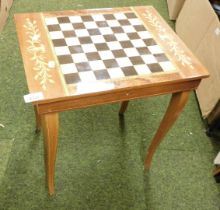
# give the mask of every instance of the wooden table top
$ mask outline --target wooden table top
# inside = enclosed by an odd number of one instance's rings
[[[16,25],[29,91],[31,93],[36,93],[41,92],[44,98],[36,103],[43,103],[55,100],[62,100],[67,97],[71,97],[89,94],[97,94],[104,91],[114,91],[142,86],[159,86],[161,85],[202,79],[208,76],[208,72],[201,64],[167,24],[154,8],[150,6],[141,6],[137,7],[100,9],[35,13],[17,14],[15,16]]]

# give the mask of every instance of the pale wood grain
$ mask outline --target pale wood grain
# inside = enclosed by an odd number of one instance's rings
[[[42,115],[42,125],[44,133],[44,145],[45,157],[45,161],[46,175],[49,193],[50,195],[54,194],[54,182],[55,166],[56,156],[58,140],[58,130],[59,124],[58,113],[51,113],[53,114],[48,114]]]
[[[173,94],[170,101],[169,105],[165,114],[155,135],[148,149],[147,155],[144,162],[145,169],[149,169],[152,161],[153,156],[156,150],[164,137],[169,130],[177,119],[184,107],[188,99],[190,92],[188,91],[184,91],[182,92],[178,92]]]

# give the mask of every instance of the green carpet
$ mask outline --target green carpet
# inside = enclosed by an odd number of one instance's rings
[[[14,0],[9,19],[4,31],[0,35],[0,123],[5,126],[0,128],[0,210],[43,210],[47,209],[60,210],[184,210],[219,210],[220,187],[212,177],[213,159],[220,148],[219,143],[213,141],[205,136],[205,127],[201,119],[195,97],[191,95],[190,100],[178,121],[163,141],[154,158],[151,170],[147,173],[143,173],[143,161],[145,152],[165,110],[170,96],[163,96],[131,102],[127,111],[123,122],[118,119],[118,104],[108,105],[73,111],[62,113],[60,117],[60,127],[59,144],[56,168],[56,195],[52,197],[48,196],[45,186],[43,152],[43,140],[42,135],[34,135],[35,122],[33,108],[23,102],[23,95],[28,93],[22,62],[18,46],[13,18],[13,14],[19,12],[46,11],[55,10],[142,5],[152,4],[168,22],[173,27],[173,23],[168,21],[166,0],[128,0],[122,1],[84,0],[78,1],[64,0],[60,1],[56,0]]]

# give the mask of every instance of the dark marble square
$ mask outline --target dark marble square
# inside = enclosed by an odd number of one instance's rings
[[[75,64],[78,71],[79,72],[90,71],[91,69],[91,68],[88,62],[80,62],[82,63],[77,63]]]
[[[126,57],[126,55],[124,51],[125,50],[112,50],[112,52],[115,58]]]
[[[150,38],[151,39],[145,39],[143,40],[146,45],[149,46],[157,45],[157,44],[154,39]]]
[[[127,33],[127,37],[128,36],[130,40],[139,39],[140,39],[140,35],[139,37],[138,33],[134,32],[132,33]]]
[[[91,15],[84,15],[86,16],[81,16],[81,17],[83,21],[83,22],[87,22],[94,21]]]
[[[136,13],[125,13],[125,16],[130,19],[135,18],[136,18],[138,17],[134,14]]]
[[[77,29],[85,29],[85,25],[82,23],[74,23],[72,24],[74,29],[76,30]]]
[[[161,62],[168,61],[169,60],[166,55],[162,53],[163,54],[154,54],[154,57],[158,60],[156,61]]]
[[[106,21],[96,21],[97,26],[100,27],[108,27],[108,25]]]
[[[129,57],[129,58],[133,65],[136,65],[145,64],[144,60],[139,56],[134,56],[136,57]]]
[[[65,23],[70,23],[70,21],[69,17],[58,17],[57,19],[60,24]]]
[[[108,59],[110,60],[105,60],[103,61],[107,69],[108,68],[112,68],[119,67],[119,66],[115,59]]]
[[[78,40],[79,40],[81,44],[87,44],[92,43],[92,39],[89,37],[79,37]]]
[[[71,37],[75,37],[76,35],[74,30],[70,30],[72,31],[63,31],[64,37],[68,37],[67,38]]]
[[[49,32],[57,31],[61,31],[60,25],[59,24],[56,24],[52,25],[48,25],[47,27]]]
[[[159,72],[163,72],[163,70],[159,64],[155,63],[156,64],[148,64],[148,66],[150,70],[152,73]]]
[[[120,43],[123,49],[124,48],[133,48],[134,47],[132,43],[130,42],[132,41],[120,41]]]
[[[59,55],[61,56],[57,56],[60,64],[64,64],[73,63],[73,59],[72,59],[71,55]]]
[[[97,80],[111,79],[110,78],[110,76],[106,70],[97,70],[99,71],[94,71],[95,76]]]
[[[103,15],[106,20],[114,20],[115,18],[113,14],[105,14]]]
[[[56,39],[52,40],[52,41],[55,47],[66,46],[67,46],[65,39]]]
[[[88,29],[88,32],[90,36],[97,35],[101,35],[100,31],[97,29]]]
[[[125,19],[121,20],[119,20],[117,21],[121,24],[120,25],[124,26],[125,25],[131,25],[129,21]]]
[[[116,37],[113,35],[103,35],[104,38],[106,42],[117,41]]]
[[[121,68],[125,76],[132,76],[137,75],[137,73],[133,66],[128,66],[130,67],[125,67]]]
[[[146,28],[142,25],[136,25],[132,27],[136,28],[134,29],[139,32],[140,31],[146,31]]]
[[[119,26],[115,27],[111,27],[111,28],[114,34],[115,33],[124,33],[124,30]]]
[[[95,46],[98,52],[99,51],[109,50],[109,48],[107,44],[105,43],[97,43],[99,44],[95,44]]]
[[[148,48],[146,47],[139,47],[141,48],[136,48],[140,55],[144,55],[151,54]]]
[[[81,46],[79,45],[75,46],[69,46],[69,51],[70,49],[71,54],[83,53],[83,50]]]
[[[80,82],[81,80],[78,74],[79,73],[73,73],[71,74],[64,74],[64,77],[67,84],[74,84]]]
[[[100,56],[98,52],[93,52],[89,53],[86,53],[87,58],[90,62],[91,61],[101,60]]]

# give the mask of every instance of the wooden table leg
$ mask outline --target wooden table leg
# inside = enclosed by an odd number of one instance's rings
[[[147,153],[144,164],[145,169],[149,169],[151,164],[152,158],[157,148],[164,137],[176,120],[183,109],[188,99],[190,92],[188,91],[185,92],[173,93],[169,104],[166,112],[156,133],[152,141]]]
[[[121,104],[120,110],[119,111],[119,115],[123,115],[127,108],[129,101],[123,101]]]
[[[48,114],[42,115],[42,126],[44,134],[44,142],[45,160],[46,176],[49,193],[50,195],[54,194],[54,181],[55,167],[56,155],[58,139],[58,128],[59,124],[58,113],[50,113]]]
[[[35,114],[36,124],[36,128],[35,132],[38,133],[40,131],[41,127],[41,118],[39,114],[38,115],[38,110],[36,104],[34,107]]]

